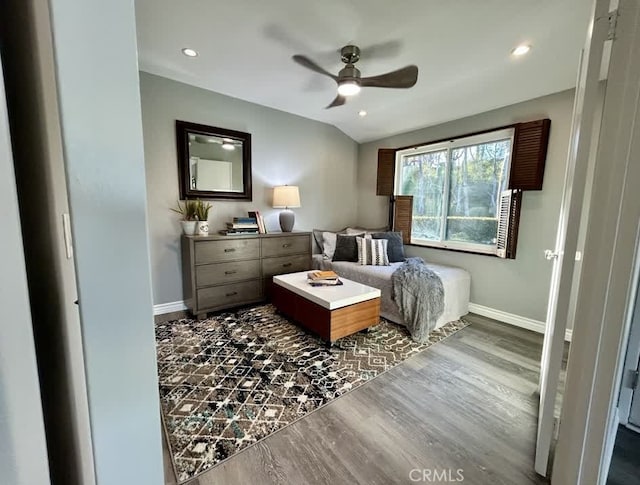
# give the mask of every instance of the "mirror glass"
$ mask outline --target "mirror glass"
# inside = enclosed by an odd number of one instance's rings
[[[198,198],[209,199],[219,199],[252,200],[251,181],[251,134],[222,128],[177,120],[176,124],[178,151],[178,164],[180,180],[180,199]]]
[[[203,135],[189,132],[189,172],[190,186],[192,190],[202,191],[243,192],[243,141],[209,135]]]

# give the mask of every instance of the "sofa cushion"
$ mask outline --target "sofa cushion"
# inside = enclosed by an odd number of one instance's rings
[[[360,228],[348,227],[344,230],[347,235],[356,235],[364,233],[365,234],[381,233],[387,231],[387,227],[375,228]]]

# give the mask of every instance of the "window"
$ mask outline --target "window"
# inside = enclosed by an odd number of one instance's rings
[[[414,244],[463,250],[497,255],[498,222],[500,214],[501,198],[508,185],[514,129],[510,128],[488,133],[396,151],[395,194],[413,196],[411,240]]]

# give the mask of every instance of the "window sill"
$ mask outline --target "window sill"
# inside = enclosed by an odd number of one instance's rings
[[[431,245],[433,244],[420,243],[412,240],[412,241],[404,246],[408,246],[424,248],[438,250],[442,250],[446,251],[459,252],[469,254],[492,257],[500,259],[495,253],[478,250],[475,250],[471,248],[462,248],[449,246]]]

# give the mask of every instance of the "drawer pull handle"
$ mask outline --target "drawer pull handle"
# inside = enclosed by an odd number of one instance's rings
[[[288,267],[292,265],[292,263],[288,262],[290,263],[286,263],[282,264],[282,267]]]
[[[235,270],[231,270],[233,271],[225,271],[225,275],[231,275],[237,273],[237,271]]]
[[[288,243],[287,244],[283,244],[282,247],[284,248],[288,248],[292,246],[292,244]]]
[[[227,293],[226,296],[227,297],[229,297],[234,296],[238,294],[238,292],[229,292],[231,293]]]
[[[235,252],[237,250],[234,248],[227,248],[223,250],[225,251],[223,252],[227,252],[227,253],[231,252]]]

